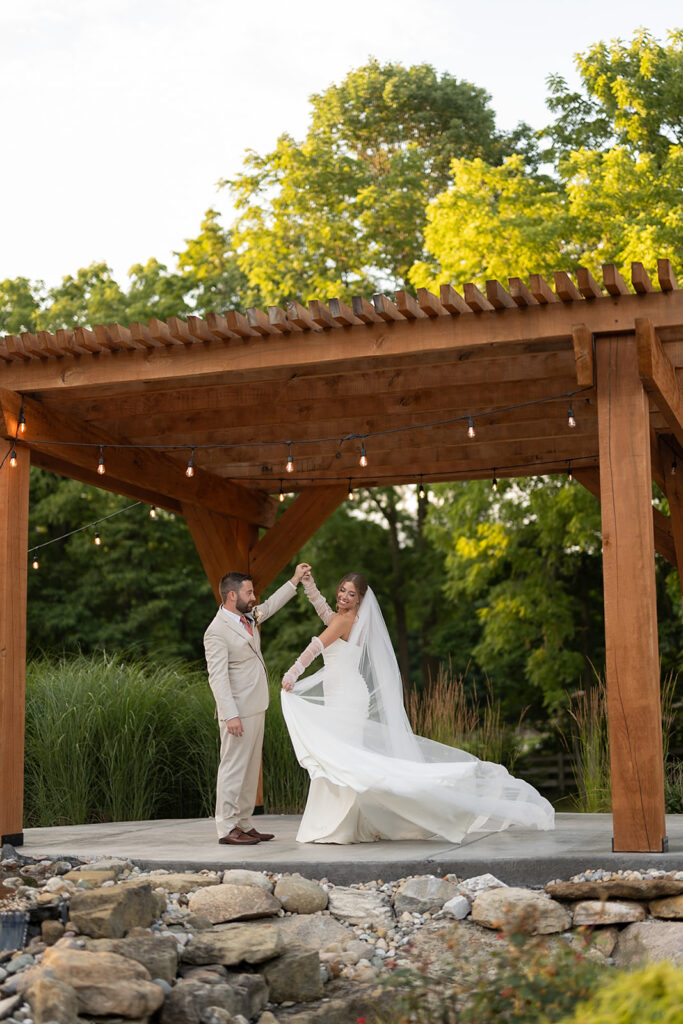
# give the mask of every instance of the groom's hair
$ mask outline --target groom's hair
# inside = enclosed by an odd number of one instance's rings
[[[243,582],[252,580],[251,575],[235,572],[228,572],[219,580],[219,592],[222,603],[224,603],[230,591],[239,592]]]

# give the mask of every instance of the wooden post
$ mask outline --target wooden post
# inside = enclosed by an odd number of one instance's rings
[[[28,526],[30,454],[27,448],[16,445],[17,464],[12,468],[8,457],[0,470],[0,841],[20,845],[23,841],[23,781],[24,759],[25,683]],[[13,442],[3,442],[0,460],[14,448]]]
[[[635,335],[599,337],[596,344],[598,418],[602,522],[607,694],[611,758],[613,834],[613,850],[621,852],[660,852],[666,848],[660,692],[651,493],[651,471],[648,400],[639,377]]]

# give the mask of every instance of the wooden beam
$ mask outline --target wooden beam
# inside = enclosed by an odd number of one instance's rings
[[[106,461],[113,477],[140,487],[141,481],[150,489],[180,501],[191,501],[224,514],[227,508],[236,517],[264,526],[271,525],[275,517],[275,503],[265,494],[260,494],[197,469],[193,478],[188,479],[182,466],[163,452],[118,448],[117,444],[126,444],[124,439],[100,433],[88,426],[45,409],[41,403],[24,398],[26,430],[22,438],[22,445],[44,451],[69,463],[92,470],[97,462],[96,449],[84,445],[114,446],[106,448]],[[21,397],[0,388],[0,436],[12,437],[21,405]]]
[[[381,293],[375,293],[373,296],[373,304],[377,313],[383,321],[389,322],[406,320],[396,305],[388,297]]]
[[[562,271],[554,273],[555,292],[563,302],[578,301],[582,301],[583,297],[579,289],[575,286],[568,273]]]
[[[603,264],[602,269],[604,286],[608,293],[613,296],[630,294],[628,286],[614,264]]]
[[[513,308],[516,304],[514,300],[498,280],[486,280],[486,297],[495,309]]]
[[[422,310],[414,297],[406,291],[402,290],[397,290],[395,296],[396,306],[406,319],[411,320],[415,320],[425,318],[427,314]]]
[[[576,366],[577,383],[579,387],[588,387],[594,385],[594,362],[593,339],[591,333],[584,324],[578,324],[572,330],[572,337]]]
[[[251,553],[249,569],[254,581],[254,587],[257,593],[262,592],[344,500],[347,495],[347,486],[338,484],[313,488],[301,493],[279,518],[276,523],[257,543]]]
[[[463,292],[465,301],[473,312],[478,313],[490,311],[494,311],[494,306],[472,282],[464,283]]]
[[[531,293],[520,277],[513,277],[508,279],[509,291],[512,298],[517,306],[523,308],[529,306],[534,306],[539,304],[537,299]]]
[[[449,284],[442,284],[440,287],[440,300],[445,309],[452,315],[469,314],[472,312],[469,306],[456,290]]]
[[[631,267],[631,280],[635,291],[639,294],[645,294],[654,291],[654,287],[650,278],[642,262],[632,262]]]
[[[677,283],[670,259],[658,259],[657,264],[657,273],[658,279],[662,292],[672,292],[678,289]]]
[[[17,465],[12,468],[7,460],[0,471],[0,795],[0,841],[20,845],[23,840],[23,796],[27,575],[30,454],[26,448],[17,446]],[[0,462],[11,448],[4,442],[0,442]]]
[[[274,327],[277,332],[289,335],[295,332],[299,333],[302,329],[296,323],[289,319],[287,312],[279,306],[268,306],[268,319],[270,324]]]
[[[588,269],[583,267],[578,267],[576,272],[577,274],[577,281],[579,289],[585,299],[599,298],[603,297],[603,292],[601,287],[593,277]]]
[[[342,326],[350,326],[360,324],[364,322],[354,313],[353,309],[337,298],[333,298],[329,300],[329,307],[332,317]]]
[[[430,317],[434,317],[442,315],[448,315],[448,311],[442,304],[439,298],[426,288],[417,288],[417,300],[420,307],[425,314]]]
[[[529,278],[531,292],[539,304],[546,305],[557,303],[560,301],[542,276],[538,274],[531,274]]]
[[[653,505],[652,512],[655,549],[658,553],[673,565],[676,565],[676,552],[671,520]],[[572,470],[575,479],[600,501],[600,473],[598,467],[579,468]]]
[[[664,352],[650,319],[638,318],[635,322],[635,333],[637,345],[638,370],[645,389],[652,395],[657,406],[663,415],[679,443],[683,447],[683,393],[677,379],[676,371]]]
[[[220,604],[219,581],[226,572],[232,571],[248,573],[248,552],[244,551],[238,543],[236,527],[237,521],[232,518],[185,501],[181,507],[196,548],[218,604]]]
[[[352,296],[352,308],[355,315],[365,324],[376,323],[383,323],[383,321],[372,304],[362,296]]]
[[[611,335],[597,339],[596,354],[602,524],[606,652],[606,672],[612,781],[613,847],[615,852],[662,851],[665,844],[664,791],[653,528],[652,524],[649,413],[647,398],[639,377],[636,337]]]

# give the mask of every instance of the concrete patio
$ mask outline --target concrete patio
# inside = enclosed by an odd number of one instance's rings
[[[464,878],[489,871],[509,884],[538,885],[554,878],[565,878],[588,869],[683,870],[683,815],[667,815],[668,852],[658,853],[612,853],[612,819],[610,814],[557,814],[555,831],[541,832],[515,827],[498,834],[471,833],[460,846],[441,839],[426,841],[380,842],[347,846],[296,843],[300,817],[267,815],[256,819],[259,831],[275,832],[275,840],[248,847],[218,846],[213,819],[162,820],[26,829],[21,854],[34,858],[127,858],[144,868],[194,870],[239,867],[275,872],[298,872],[310,878],[326,878],[339,885],[380,878],[387,881],[413,874],[455,874]]]

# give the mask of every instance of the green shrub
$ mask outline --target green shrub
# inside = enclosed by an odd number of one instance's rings
[[[567,1018],[564,1024],[680,1024],[683,1020],[683,970],[668,962],[649,965],[641,970],[630,973],[619,973],[587,1001],[580,1004],[571,1017]]]
[[[264,808],[266,813],[295,814],[301,813],[305,805],[309,786],[309,777],[307,771],[298,764],[281,710],[281,672],[271,676],[270,683],[270,702],[266,717],[263,752],[263,772]]]

